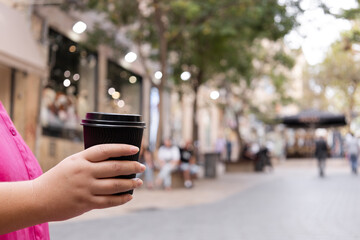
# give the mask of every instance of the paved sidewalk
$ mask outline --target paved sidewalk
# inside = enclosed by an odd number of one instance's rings
[[[135,190],[133,200],[122,206],[106,209],[94,210],[67,221],[80,221],[118,216],[139,211],[150,211],[164,209],[171,209],[216,202],[255,186],[274,179],[284,174],[296,174],[298,171],[301,175],[304,170],[316,176],[317,172],[317,163],[315,159],[292,159],[280,163],[275,166],[274,172],[263,172],[259,173],[251,172],[243,172],[227,173],[214,179],[199,179],[195,181],[195,187],[191,189],[180,188],[176,188],[171,191],[166,191],[158,189],[153,190],[149,190],[144,187],[140,189]],[[343,159],[329,159],[327,162],[327,168],[331,173],[339,171],[342,172],[347,171],[348,163]]]
[[[234,194],[276,177],[273,173],[231,173],[230,174],[226,174],[214,179],[199,179],[195,181],[195,185],[192,189],[180,188],[175,188],[171,191],[167,191],[159,189],[149,190],[144,187],[135,190],[133,200],[122,206],[106,209],[94,210],[68,221],[80,221],[103,218],[122,215],[140,211],[150,211],[164,209],[171,209],[216,202],[226,198]]]
[[[134,201],[125,206],[112,209],[95,211],[70,221],[49,224],[52,240],[70,240],[85,239],[90,240],[123,239],[142,240],[146,239],[167,240],[181,240],[185,239],[196,240],[236,240],[240,239],[253,240],[360,240],[360,177],[351,175],[350,168],[345,160],[332,160],[327,161],[326,177],[321,179],[318,175],[316,161],[312,160],[296,161],[289,160],[277,166],[273,173],[238,173],[227,174],[215,180],[200,180],[193,190],[175,190],[171,192],[141,190],[136,191]]]

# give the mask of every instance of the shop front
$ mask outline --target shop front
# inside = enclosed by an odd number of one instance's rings
[[[40,46],[34,38],[29,26],[29,22],[24,14],[0,3],[0,96],[0,100],[3,104],[9,114],[17,129],[29,146],[32,151],[36,152],[36,142],[39,108],[39,96],[41,80],[45,78],[47,70],[46,63],[46,59],[40,50]]]
[[[83,141],[81,119],[84,118],[86,113],[94,111],[124,113],[141,113],[141,103],[142,77],[122,67],[105,57],[99,57],[102,53],[94,52],[90,51],[53,29],[48,31],[49,53],[48,63],[50,71],[48,79],[42,90],[40,118],[41,128],[39,159],[42,168],[46,171],[63,159],[77,152],[83,150]],[[99,67],[105,68],[104,74],[105,78],[99,74]]]
[[[30,16],[0,3],[0,100],[7,110],[19,132],[36,156],[43,170],[46,171],[63,159],[83,149],[82,128],[80,122],[87,112],[93,111],[123,113],[142,113],[143,80],[141,76],[121,66],[116,62],[112,60],[111,49],[103,46],[94,51],[84,48],[70,33],[73,20],[58,9],[44,9],[47,15],[35,10]]]

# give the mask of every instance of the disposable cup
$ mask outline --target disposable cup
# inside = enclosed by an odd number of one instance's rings
[[[113,143],[127,144],[137,146],[140,150],[145,123],[141,119],[141,115],[133,114],[118,114],[112,113],[92,112],[86,114],[86,118],[82,120],[81,125],[83,125],[84,143],[85,149],[95,145]],[[118,160],[139,161],[139,152],[134,155],[109,158],[109,160]],[[131,179],[136,177],[135,173],[130,175],[122,175],[116,178]],[[133,190],[119,193],[117,194],[123,194],[127,193],[132,194]]]

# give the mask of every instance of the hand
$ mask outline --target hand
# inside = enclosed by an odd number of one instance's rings
[[[122,144],[104,144],[94,146],[71,156],[65,159],[56,166],[38,178],[32,181],[33,191],[33,198],[40,208],[45,221],[56,221],[68,219],[82,214],[90,210],[111,207],[123,204],[131,200],[132,196],[130,194],[116,195],[111,194],[127,191],[141,186],[143,182],[139,179],[122,179],[112,178],[121,175],[126,175],[143,172],[145,170],[145,166],[135,161],[127,161],[105,160],[111,157],[127,156],[135,154],[140,150],[136,147]]]
[[[192,156],[189,161],[189,163],[194,165],[195,163],[196,165],[196,160],[194,156]]]
[[[180,162],[180,160],[175,160],[171,161],[172,166],[175,168],[178,166],[179,166]]]
[[[161,168],[165,165],[165,161],[163,160],[158,159],[158,164],[159,168]]]

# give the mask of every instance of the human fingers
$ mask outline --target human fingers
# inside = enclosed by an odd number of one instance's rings
[[[104,161],[95,163],[92,165],[94,169],[93,172],[93,176],[96,178],[109,178],[121,175],[127,175],[144,172],[146,167],[142,164],[136,161],[122,161],[110,160],[108,161]]]
[[[128,202],[133,199],[132,195],[128,194],[123,194],[121,195],[116,195],[100,196],[96,196],[93,200],[95,210],[96,209],[100,209],[105,208],[112,207],[124,204]]]
[[[109,179],[100,179],[94,182],[94,183],[91,190],[94,195],[109,195],[124,192],[135,189],[135,188],[139,187],[143,184],[142,180],[137,178],[131,179],[124,179],[113,178]]]
[[[127,156],[136,154],[139,150],[139,148],[135,146],[131,145],[123,144],[99,144],[101,145],[96,145],[89,148],[85,150],[80,153],[84,158],[92,162],[97,162],[105,160],[112,157]]]

